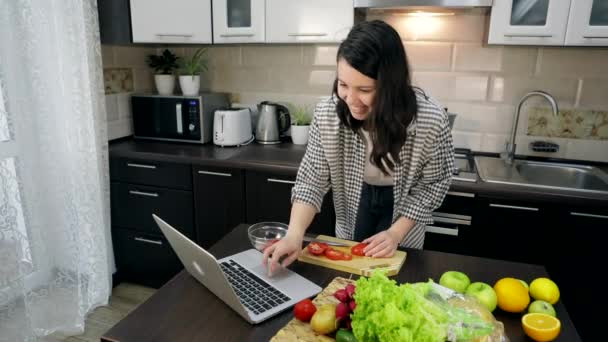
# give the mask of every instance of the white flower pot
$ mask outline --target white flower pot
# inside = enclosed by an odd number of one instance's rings
[[[160,74],[162,75],[155,75],[154,80],[155,78],[155,82],[156,88],[157,90],[160,95],[172,95],[175,85],[175,77],[176,76],[172,75]]]
[[[190,96],[198,95],[200,87],[200,76],[198,75],[194,76],[190,75],[183,75],[179,77],[179,81],[180,85],[183,95]]]
[[[291,135],[293,143],[299,145],[303,145],[307,144],[309,133],[309,125],[304,126],[300,126],[292,125],[291,128]]]

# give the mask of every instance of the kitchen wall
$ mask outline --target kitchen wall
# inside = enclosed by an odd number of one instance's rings
[[[530,155],[542,155],[581,160],[608,161],[608,48],[572,48],[508,46],[484,46],[489,16],[485,10],[476,9],[458,12],[449,16],[422,18],[395,13],[373,13],[367,18],[385,20],[396,28],[402,37],[413,72],[414,83],[439,100],[451,112],[458,113],[453,132],[455,145],[479,151],[501,152],[511,130],[516,107],[521,97],[528,91],[539,89],[547,91],[557,99],[560,107],[560,116],[554,117],[548,113],[548,104],[540,100],[529,101],[523,108],[518,131],[518,153]],[[263,100],[288,101],[303,104],[315,104],[320,97],[329,95],[335,75],[335,59],[337,45],[242,45],[210,46],[210,71],[202,76],[202,89],[229,92],[235,102],[253,104]],[[152,91],[154,87],[151,72],[145,64],[145,55],[163,50],[157,47],[130,47],[102,46],[106,77],[109,129],[111,139],[129,133],[128,92]],[[550,154],[529,151],[529,143],[535,140],[551,141],[560,144],[559,152]],[[169,47],[179,55],[192,53],[194,47]]]

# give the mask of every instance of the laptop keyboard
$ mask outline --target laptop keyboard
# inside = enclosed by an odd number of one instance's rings
[[[224,273],[227,277],[239,299],[249,310],[256,314],[262,313],[290,300],[290,298],[251,272],[232,260],[221,262],[220,265]]]

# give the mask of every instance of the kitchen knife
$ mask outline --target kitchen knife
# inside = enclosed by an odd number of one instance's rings
[[[303,240],[307,242],[315,242],[324,243],[331,246],[339,246],[350,247],[351,245],[345,243],[332,241],[328,240],[318,239],[316,237],[308,235],[304,235],[304,236]]]

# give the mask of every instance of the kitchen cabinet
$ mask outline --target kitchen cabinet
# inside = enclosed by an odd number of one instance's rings
[[[449,191],[446,196],[441,206],[433,212],[433,216],[434,222],[426,227],[424,249],[469,255],[467,243],[472,239],[472,227],[475,204],[475,193]]]
[[[572,0],[565,41],[565,45],[590,46],[608,46],[608,1],[604,0]]]
[[[131,25],[129,11],[129,0],[98,0],[97,4],[100,34],[100,40],[102,44],[125,45],[132,43],[131,30]]]
[[[211,44],[212,38],[211,0],[175,0],[171,1],[159,0],[130,0],[131,23],[133,40],[134,43],[174,43],[197,44]]]
[[[192,177],[189,165],[176,163],[151,161],[142,159],[110,157],[112,234],[118,278],[154,287],[159,287],[184,268],[152,218],[152,214],[156,214],[168,222],[182,233],[192,239],[196,239],[193,210]]]
[[[246,171],[247,222],[252,223],[268,221],[289,222],[291,207],[291,192],[292,188],[295,183],[295,176],[253,171]],[[322,205],[321,212],[317,214],[306,233],[321,234],[335,236],[335,215],[332,197],[332,193],[328,192],[325,197]]]
[[[310,0],[306,1],[294,0],[266,0],[266,42],[275,43],[313,43],[340,42],[346,37],[354,22],[354,6],[352,0]]]
[[[586,334],[594,329],[593,324],[594,318],[589,310],[589,303],[597,302],[597,293],[589,290],[589,280],[597,277],[596,273],[584,273],[596,269],[602,272],[604,256],[602,251],[606,249],[605,240],[602,232],[608,228],[608,208],[602,208],[569,206],[561,207],[557,206],[555,209],[547,236],[545,237],[547,253],[551,253],[551,257],[545,265],[551,278],[558,284],[561,294],[561,299],[568,308],[569,313],[583,340],[592,340],[592,336]],[[577,268],[567,268],[566,265],[577,265]],[[601,268],[593,267],[597,265]]]
[[[240,223],[245,222],[244,174],[242,170],[202,166],[193,166],[194,188],[194,209],[196,217],[197,243],[204,248],[208,248]]]
[[[488,39],[488,44],[523,45],[564,45],[570,9],[571,0],[495,0],[492,6]]]
[[[506,260],[545,265],[548,257],[546,251],[549,247],[544,240],[547,229],[551,229],[547,219],[551,217],[551,211],[541,203],[491,197],[480,195],[477,200],[475,212],[475,224],[471,233],[472,237],[469,241],[467,247],[471,255]]]
[[[256,43],[265,41],[265,0],[213,0],[213,43]]]

